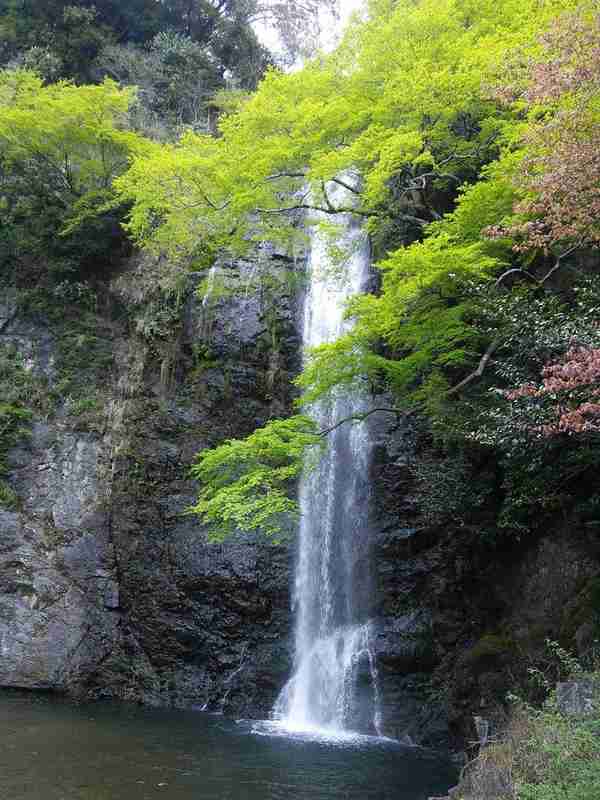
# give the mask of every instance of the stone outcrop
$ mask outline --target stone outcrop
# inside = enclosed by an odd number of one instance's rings
[[[149,265],[134,258],[109,285],[98,285],[95,302],[82,311],[81,303],[57,296],[25,308],[15,291],[5,291],[0,304],[0,357],[7,346],[21,354],[23,366],[55,404],[35,412],[27,434],[8,452],[8,482],[17,499],[15,506],[0,511],[0,686],[53,689],[85,697],[103,697],[264,717],[291,670],[290,552],[249,535],[212,543],[196,518],[184,514],[196,490],[186,471],[199,449],[248,433],[272,417],[292,411],[291,379],[300,368],[299,310],[303,267],[266,248],[256,259],[221,264],[208,282],[208,297],[193,292],[204,275],[184,276],[182,287],[168,295],[147,287]],[[600,572],[598,547],[589,529],[574,519],[559,519],[540,534],[509,546],[499,544],[493,465],[479,464],[476,475],[437,458],[417,419],[385,414],[370,417],[375,445],[373,472],[373,561],[378,592],[373,611],[385,734],[442,747],[473,738],[472,713],[492,717],[517,675],[549,638],[578,645],[583,653],[594,636],[589,588]],[[478,503],[468,506],[469,495],[477,495]],[[258,283],[259,272],[271,278]]]
[[[269,290],[251,285],[256,265],[252,261],[221,265],[220,289],[204,300],[192,291],[202,277],[193,275],[164,336],[145,336],[133,313],[122,314],[123,306],[131,305],[126,286],[134,284],[141,264],[134,262],[104,293],[104,311],[92,314],[91,329],[101,329],[112,360],[89,380],[77,402],[61,393],[64,369],[60,362],[61,343],[69,338],[69,308],[63,320],[17,310],[13,292],[1,310],[0,348],[9,345],[23,354],[25,367],[59,395],[55,409],[44,419],[37,413],[28,435],[9,455],[9,483],[19,500],[16,508],[0,513],[0,685],[63,690],[82,696],[119,698],[152,704],[201,707],[250,715],[265,713],[289,669],[288,551],[244,535],[224,544],[211,543],[197,520],[183,513],[194,500],[194,485],[186,473],[195,453],[226,438],[245,435],[272,416],[290,409],[290,377],[298,369],[297,291],[280,284]],[[259,255],[276,273],[282,258],[269,252]],[[132,308],[147,315],[160,314],[143,299]],[[83,350],[81,370],[94,355]],[[287,272],[295,273],[294,263],[285,264]]]
[[[379,629],[378,652],[383,690],[385,730],[391,735],[407,735],[417,742],[434,745],[474,741],[473,714],[495,717],[510,691],[527,691],[527,667],[551,662],[547,641],[559,642],[585,656],[594,614],[589,595],[600,573],[600,552],[592,529],[576,519],[559,517],[545,530],[521,541],[513,540],[508,547],[497,527],[497,497],[485,486],[493,485],[493,477],[484,464],[475,475],[459,474],[460,466],[434,461],[419,421],[387,415],[373,423],[378,443],[373,478],[374,497],[375,559],[379,588]],[[483,502],[470,509],[462,498],[464,490],[483,494]],[[435,480],[449,486],[446,508],[435,494]],[[460,506],[453,514],[450,505],[457,499]]]
[[[587,678],[579,678],[581,679],[557,683],[556,689],[556,702],[558,710],[566,716],[575,717],[588,717],[593,716],[596,712],[597,701],[600,694],[600,685],[598,681]]]

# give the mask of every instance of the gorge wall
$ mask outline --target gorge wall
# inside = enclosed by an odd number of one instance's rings
[[[27,436],[8,453],[9,483],[18,498],[12,509],[0,511],[0,685],[65,690],[84,697],[112,697],[158,705],[195,706],[264,716],[289,669],[288,553],[247,535],[222,545],[209,543],[198,521],[181,513],[195,500],[194,485],[185,475],[196,451],[229,437],[242,436],[290,407],[289,381],[298,368],[297,292],[279,287],[276,306],[268,291],[238,290],[252,279],[252,262],[223,266],[219,291],[205,302],[192,292],[202,276],[192,275],[163,333],[156,337],[137,332],[131,311],[158,319],[160,313],[143,302],[132,304],[128,288],[145,267],[134,260],[102,293],[103,311],[85,311],[57,298],[56,309],[22,311],[13,292],[3,302],[0,341],[4,354],[14,349],[24,356],[24,366],[45,388],[62,393],[46,418],[36,413]],[[76,402],[63,393],[66,346],[70,368],[84,377],[83,395]],[[90,336],[78,331],[84,315]]]
[[[558,517],[547,529],[515,542],[498,525],[498,508],[501,496],[495,462],[467,464],[441,457],[432,446],[429,435],[419,420],[386,417],[373,422],[378,434],[377,458],[373,479],[376,521],[376,561],[379,579],[381,620],[378,651],[385,703],[384,715],[390,732],[406,732],[417,740],[435,744],[476,741],[474,714],[501,725],[509,693],[529,697],[533,686],[527,670],[537,666],[551,675],[560,665],[551,658],[548,643],[557,642],[585,661],[597,643],[597,600],[600,549],[594,527],[572,515]]]
[[[27,374],[34,413],[26,432],[7,454],[7,483],[16,498],[0,511],[0,686],[66,691],[81,698],[113,698],[155,705],[202,708],[264,718],[291,669],[290,551],[248,535],[211,544],[196,518],[183,515],[196,489],[185,473],[196,452],[231,437],[244,436],[269,419],[292,411],[290,380],[300,368],[299,315],[304,264],[267,249],[258,256],[271,279],[256,285],[257,264],[251,260],[221,265],[206,301],[192,291],[201,277],[193,274],[169,303],[139,289],[149,265],[133,257],[108,284],[98,284],[88,305],[70,295],[40,298],[25,291],[4,290],[0,303],[0,350],[2,361]],[[587,649],[593,636],[590,594],[600,555],[592,530],[574,519],[560,519],[540,537],[506,546],[495,534],[495,464],[462,466],[438,459],[419,420],[384,415],[370,417],[377,456],[373,471],[375,550],[379,611],[377,648],[382,686],[384,732],[440,746],[469,738],[472,712],[493,715],[514,683],[514,675],[549,637]],[[447,498],[433,490],[446,484],[459,506],[467,488],[482,501],[448,518]],[[53,406],[40,407],[41,394],[53,396]]]

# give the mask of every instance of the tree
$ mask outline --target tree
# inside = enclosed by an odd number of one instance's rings
[[[135,153],[140,153],[151,144],[128,129],[128,110],[134,96],[133,90],[119,88],[114,82],[106,81],[100,86],[78,87],[66,82],[44,86],[40,78],[31,72],[7,70],[0,72],[0,182],[2,193],[0,212],[3,230],[4,257],[10,264],[31,258],[52,261],[52,255],[79,263],[88,255],[91,259],[109,252],[119,234],[119,225],[111,210],[118,204],[112,188],[113,179],[126,170],[129,158]],[[76,240],[80,233],[84,241]]]
[[[560,359],[548,362],[541,371],[542,385],[527,383],[505,392],[505,396],[510,402],[523,398],[532,398],[550,401],[554,419],[542,425],[531,425],[531,430],[548,437],[563,433],[572,434],[582,434],[600,431],[600,404],[597,400],[600,396],[600,349],[591,347],[571,347]]]
[[[514,60],[506,75],[508,85],[497,92],[499,99],[529,113],[529,123],[522,136],[524,156],[512,179],[519,198],[512,222],[491,228],[490,235],[511,236],[516,239],[515,249],[525,252],[535,250],[556,255],[600,241],[600,16],[589,4],[583,4],[577,11],[560,16],[537,42],[537,52],[525,59]]]
[[[223,122],[218,142],[189,137],[163,154],[162,164],[139,161],[118,187],[134,205],[130,228],[141,240],[167,250],[172,241],[185,251],[201,235],[235,251],[251,246],[252,239],[293,236],[296,213],[317,208],[333,217],[342,211],[361,217],[378,242],[382,279],[380,293],[354,299],[347,312],[356,320],[352,332],[312,353],[299,382],[306,405],[340,385],[350,386],[360,377],[395,393],[400,407],[425,410],[437,431],[459,440],[497,448],[506,471],[507,508],[531,511],[542,503],[545,450],[528,438],[525,460],[512,453],[510,440],[523,441],[509,421],[488,439],[483,420],[474,421],[478,408],[489,411],[489,419],[502,420],[510,386],[521,385],[515,364],[531,342],[529,371],[548,380],[577,362],[587,377],[597,353],[577,313],[570,318],[583,337],[576,350],[553,332],[541,357],[532,358],[543,328],[565,317],[551,313],[549,269],[543,258],[527,262],[519,214],[537,214],[542,225],[553,226],[552,207],[544,205],[544,182],[558,163],[550,147],[569,101],[589,115],[596,102],[593,84],[568,96],[561,87],[555,106],[549,105],[551,89],[524,108],[512,87],[509,105],[498,86],[506,77],[505,63],[528,54],[524,81],[530,87],[533,65],[546,63],[539,35],[553,18],[576,3],[536,4],[483,3],[421,4],[375,5],[372,21],[352,29],[338,52],[293,75],[269,74],[256,95]],[[523,434],[565,430],[595,430],[597,406],[593,381],[565,405],[540,387],[532,389],[551,404],[541,415],[528,407],[518,416]],[[541,295],[542,309],[528,339],[516,335],[512,320],[531,313],[506,306],[518,296],[518,278]],[[594,136],[590,123],[580,127],[580,140],[567,125],[563,143],[577,153],[577,143],[585,142],[584,168],[591,171]],[[591,462],[573,448],[562,453],[560,475],[584,475]],[[593,71],[587,54],[584,67],[574,65],[570,84],[580,86],[582,74]],[[508,310],[505,320],[486,321],[487,305]],[[581,237],[560,235],[553,244],[581,245]],[[334,187],[342,183],[355,201],[341,200]],[[560,480],[552,482],[551,502],[560,502]],[[550,25],[549,42],[568,16]],[[589,187],[595,193],[598,183],[592,169]],[[581,187],[580,172],[574,170],[575,186]],[[475,412],[462,400],[470,395]]]
[[[186,125],[208,130],[207,109],[210,100],[222,85],[221,70],[208,50],[187,36],[170,31],[157,34],[145,48],[141,49],[132,45],[113,45],[105,48],[98,60],[97,69],[99,75],[106,75],[122,85],[136,86],[137,90],[133,119],[140,128],[152,132],[158,138],[166,138],[167,133]]]
[[[305,462],[306,449],[320,444],[321,440],[311,419],[298,415],[285,420],[273,420],[243,440],[230,440],[215,448],[201,451],[191,469],[191,475],[202,483],[198,501],[187,513],[199,515],[203,522],[208,525],[212,541],[219,541],[237,531],[245,532],[257,530],[278,542],[290,529],[297,513],[297,502],[290,496]]]
[[[10,63],[14,66],[33,66],[36,54],[43,53],[50,55],[55,62],[54,70],[58,77],[67,77],[83,84],[91,79],[95,59],[104,47],[114,37],[110,27],[102,24],[93,5],[87,8],[81,4],[71,3],[55,0],[42,4],[29,0],[4,0],[0,5],[0,29],[3,33],[4,52],[0,52],[0,63]]]
[[[388,221],[392,200],[396,220],[416,226],[420,237],[428,224],[451,209],[458,184],[474,179],[483,161],[498,155],[497,141],[511,115],[499,113],[497,104],[489,99],[487,85],[512,45],[532,37],[564,3],[560,1],[546,3],[541,14],[537,2],[486,2],[475,7],[468,0],[414,3],[404,0],[398,3],[378,3],[369,22],[351,27],[339,49],[329,57],[319,58],[292,75],[269,71],[256,93],[233,114],[221,120],[218,143],[188,135],[162,155],[160,162],[135,161],[131,171],[117,184],[123,198],[134,206],[129,230],[140,243],[170,250],[170,254],[192,252],[199,235],[212,237],[216,245],[242,252],[250,241],[274,237],[284,241],[293,236],[295,213],[316,207],[334,217],[344,206],[332,201],[326,182],[340,182],[343,171],[362,178],[355,203],[346,203],[352,213],[368,221],[372,233]],[[425,210],[414,208],[417,195]]]
[[[272,58],[260,44],[252,26],[259,21],[275,28],[282,39],[290,60],[294,60],[300,52],[306,52],[318,29],[321,8],[335,9],[338,0],[159,0],[44,0],[0,0],[0,28],[3,46],[0,50],[0,64],[14,63],[20,66],[33,66],[33,58],[40,50],[51,54],[59,65],[58,77],[74,79],[78,83],[91,82],[98,73],[98,58],[106,47],[128,46],[136,49],[141,59],[146,48],[160,34],[174,34],[191,41],[208,52],[224,86],[223,74],[226,69],[243,88],[254,88]]]

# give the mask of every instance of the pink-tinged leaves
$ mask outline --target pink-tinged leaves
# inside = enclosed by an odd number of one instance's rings
[[[542,52],[540,59],[519,63],[513,67],[515,82],[493,93],[500,102],[525,104],[530,113],[530,123],[522,141],[526,153],[513,182],[523,198],[515,207],[516,220],[507,225],[490,227],[486,232],[490,238],[511,237],[516,241],[515,250],[522,252],[533,250],[556,253],[567,245],[597,245],[600,241],[600,15],[590,17],[580,13],[561,16],[540,40]]]
[[[562,433],[574,434],[600,431],[600,348],[573,347],[568,350],[562,359],[547,364],[541,372],[542,382],[538,385],[527,383],[505,393],[505,397],[511,402],[525,397],[556,400],[553,406],[554,421],[535,429],[546,437],[552,436]]]

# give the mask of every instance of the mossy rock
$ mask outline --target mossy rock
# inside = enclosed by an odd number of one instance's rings
[[[515,641],[512,637],[502,634],[486,634],[468,651],[464,654],[462,659],[463,665],[475,671],[483,671],[488,669],[490,665],[496,664],[499,661],[505,662],[505,660],[514,658],[518,652],[518,647]]]
[[[563,615],[560,633],[560,639],[566,646],[570,646],[575,640],[577,632],[583,625],[592,624],[596,634],[600,635],[600,575],[588,580],[573,602],[569,603]]]
[[[0,481],[0,509],[11,511],[17,510],[19,504],[19,500],[17,495],[9,485],[3,481]]]

